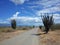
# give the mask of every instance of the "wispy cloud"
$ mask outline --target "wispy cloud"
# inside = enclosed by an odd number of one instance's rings
[[[51,6],[56,6],[57,3],[60,4],[60,0],[47,0],[49,1],[44,1],[41,3],[39,4],[43,5],[44,8],[53,7]]]
[[[28,0],[9,0],[12,2],[17,5],[22,4],[26,1],[30,1]]]
[[[54,7],[53,7],[45,9],[38,11],[37,12],[38,16],[39,15],[42,13],[52,13],[59,12],[60,11],[60,7],[56,7],[58,6]]]
[[[54,19],[59,21],[60,19],[60,14],[53,14],[53,17]]]
[[[48,8],[54,6],[56,6],[56,4],[60,4],[60,0],[39,0],[37,1],[30,2],[27,4],[34,4],[35,6],[35,4],[39,6],[41,6],[42,4],[43,8]]]
[[[37,12],[37,15],[40,15],[40,13],[51,13],[60,12],[60,0],[37,0],[35,1],[26,3],[32,6],[27,6],[27,7],[32,9],[33,11],[34,13],[34,11]],[[40,10],[39,8],[40,6]]]
[[[43,0],[41,1],[39,1],[41,2],[37,4],[44,6],[43,7],[43,9],[42,10],[38,10],[36,14],[36,15],[40,16],[42,15],[40,14],[45,15],[45,13],[49,13],[50,16],[52,13],[60,12],[60,0],[44,0],[46,1]],[[60,14],[56,13],[58,14],[53,14],[54,21],[57,23],[59,22],[60,24],[59,19],[60,21]]]

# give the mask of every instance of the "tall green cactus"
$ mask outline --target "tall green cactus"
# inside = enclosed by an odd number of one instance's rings
[[[42,21],[44,25],[46,34],[47,34],[50,28],[53,24],[53,15],[51,16],[50,17],[48,13],[47,15],[42,16]]]
[[[16,29],[16,20],[14,19],[12,20],[11,21],[11,27],[14,29]]]

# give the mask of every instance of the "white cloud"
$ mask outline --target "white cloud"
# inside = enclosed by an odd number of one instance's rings
[[[45,9],[38,11],[37,12],[37,13],[39,16],[42,12],[42,14],[47,13],[52,13],[59,12],[60,11],[60,7],[56,7],[58,6],[54,7],[53,7]]]
[[[27,6],[27,7],[32,9],[38,7],[38,4],[37,6],[35,5],[31,6]]]
[[[6,20],[8,20],[17,19],[19,14],[21,13],[19,12],[14,13],[16,14],[12,14],[14,15]]]
[[[20,12],[16,12],[13,16],[13,17],[17,17]]]
[[[60,19],[60,14],[53,14],[53,17],[54,19],[59,21]]]
[[[42,8],[47,8],[52,6],[56,6],[56,4],[60,4],[60,0],[40,0],[31,2],[27,3],[29,4],[37,4],[38,6],[42,5],[44,7]]]
[[[19,21],[26,22],[32,22],[32,21],[36,22],[40,22],[41,21],[40,18],[36,17],[28,17],[20,16],[22,17],[18,16],[15,18],[15,19]],[[9,19],[12,20],[10,19],[14,19],[14,17],[10,17]]]
[[[44,13],[47,12],[51,12],[52,10],[52,12],[57,11],[59,11],[60,9],[59,10],[60,6],[60,0],[36,0],[38,1],[29,2],[26,4],[32,4],[30,5],[34,4],[32,5],[34,6],[28,7],[33,9],[34,8],[42,7],[43,11],[42,10],[40,11]],[[36,4],[38,5],[35,5]],[[55,11],[53,11],[53,10],[54,10]]]
[[[9,24],[9,21],[5,20],[0,20],[0,24]]]
[[[40,16],[42,15],[40,14],[45,15],[45,13],[50,13],[49,16],[51,13],[60,12],[60,2],[59,4],[60,0],[45,0],[47,1],[42,0],[42,3],[40,0],[41,4],[40,2],[39,5],[43,5],[43,9],[39,11],[37,11],[36,15]],[[60,24],[59,19],[60,21],[60,14],[53,14],[54,21],[58,23],[59,22]]]
[[[28,0],[9,0],[12,2],[17,5],[20,4],[22,4],[26,1],[30,1]]]
[[[59,1],[60,3],[60,0],[51,0],[49,1],[44,1],[41,3],[39,3],[45,7],[43,8],[51,7],[52,6],[56,6],[57,3],[59,3],[60,5]]]
[[[39,17],[34,17],[22,16],[18,16],[19,12],[15,12],[17,13],[13,14],[13,16],[7,19],[9,20],[16,19],[17,21],[28,22],[41,22],[41,18]]]
[[[48,2],[48,0],[36,0],[38,1],[28,2],[28,4],[38,4],[39,5],[45,2]]]
[[[19,22],[28,23],[32,23],[33,22],[39,24],[37,23],[42,23],[42,21],[41,17],[34,17],[22,16],[18,16],[19,14],[19,12],[15,12],[17,13],[13,14],[13,16],[7,19],[10,19],[8,20],[15,19]],[[55,21],[60,19],[60,14],[53,14],[54,21]],[[43,15],[44,15],[44,14],[43,13]],[[51,14],[50,13],[50,15],[51,15]]]

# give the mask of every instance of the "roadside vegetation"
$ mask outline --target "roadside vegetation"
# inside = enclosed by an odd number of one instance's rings
[[[31,29],[33,29],[33,27],[31,26],[20,26],[16,27],[16,29],[14,29],[10,27],[0,27],[0,41],[4,41],[3,40],[11,38],[18,35],[27,31]]]
[[[54,24],[54,26],[53,24],[49,30],[48,34],[44,34],[44,26],[42,26],[41,30],[39,27],[39,31],[38,31],[40,35],[39,34],[40,38],[40,45],[60,45],[60,24]]]
[[[55,24],[53,19],[53,15],[51,16],[46,15],[42,16],[42,21],[44,25],[45,26],[40,27],[42,26],[39,26],[39,31],[38,31],[40,35],[40,45],[60,45],[60,23]]]
[[[17,20],[11,20],[11,26],[4,26],[0,27],[0,41],[2,41],[6,39],[8,39],[15,36],[20,35],[20,34],[25,32],[35,27],[33,26],[17,26],[16,21]]]

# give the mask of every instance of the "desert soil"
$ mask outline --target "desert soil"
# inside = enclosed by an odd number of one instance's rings
[[[57,30],[53,31],[49,31],[49,33],[47,34],[42,34],[45,33],[40,31],[39,33],[41,33],[40,38],[40,45],[60,45],[60,30]]]
[[[1,32],[0,35],[0,41],[4,41],[3,40],[11,38],[20,34],[26,31],[27,30],[17,30],[13,32],[6,32],[8,33],[4,32]]]

